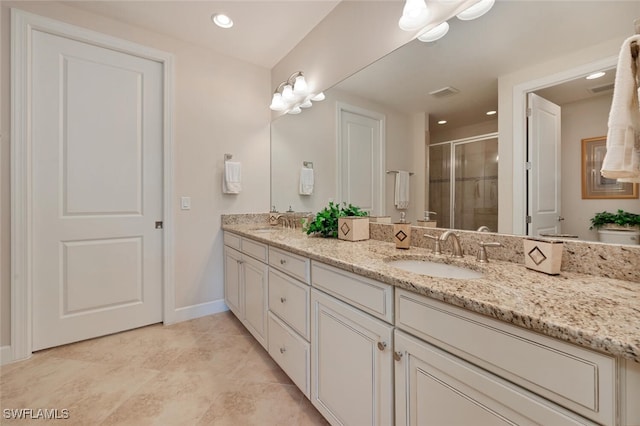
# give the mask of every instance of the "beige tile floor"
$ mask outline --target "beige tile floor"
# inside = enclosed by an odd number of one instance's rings
[[[325,421],[300,391],[231,313],[226,312],[168,326],[155,325],[38,352],[28,360],[0,367],[0,424],[123,425],[326,425]],[[6,420],[4,409],[40,408],[68,410],[69,418],[65,420]]]

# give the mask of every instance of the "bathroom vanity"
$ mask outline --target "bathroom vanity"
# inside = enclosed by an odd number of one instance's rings
[[[331,424],[358,425],[522,424],[571,425],[583,424],[640,425],[640,325],[637,320],[640,306],[640,283],[566,272],[554,277],[526,269],[522,264],[492,260],[486,264],[476,263],[474,255],[454,260],[447,256],[434,256],[429,249],[413,247],[408,251],[397,251],[393,243],[374,240],[351,242],[305,236],[301,231],[246,224],[224,224],[226,299],[229,307]],[[396,268],[390,261],[400,259],[427,260],[473,270],[483,276],[475,279],[436,278]]]

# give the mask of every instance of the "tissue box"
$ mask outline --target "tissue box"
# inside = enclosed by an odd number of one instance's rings
[[[541,240],[528,238],[523,240],[524,246],[525,266],[530,269],[553,275],[560,274],[562,255],[563,245],[561,241]]]
[[[346,217],[340,217],[338,220],[338,238],[342,240],[351,241],[360,241],[369,239],[369,217],[349,216]]]

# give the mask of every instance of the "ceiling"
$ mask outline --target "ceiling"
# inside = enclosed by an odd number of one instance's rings
[[[633,34],[633,20],[640,16],[640,1],[504,1],[498,0],[490,12],[478,19],[471,21],[461,21],[455,18],[449,20],[451,29],[444,38],[434,43],[411,42],[335,86],[340,89],[408,113],[429,112],[431,129],[439,119],[446,119],[449,125],[459,126],[495,120],[497,116],[488,117],[484,113],[498,108],[498,76],[507,74],[567,55],[578,49],[618,37],[622,40]],[[588,88],[613,83],[614,72],[610,72],[598,80],[581,79],[567,86],[554,89],[545,89],[544,96],[556,103],[562,104],[597,95],[590,92]],[[436,99],[428,93],[451,85],[461,91],[457,94]]]
[[[162,1],[145,0],[141,1],[67,1],[63,3],[69,6],[105,16],[206,48],[224,55],[271,69],[321,21],[338,4],[340,0],[311,0],[297,1],[293,0],[279,1],[265,0],[247,1],[243,0],[227,1]],[[234,20],[234,26],[229,29],[222,29],[212,23],[211,16],[215,13],[226,13]]]

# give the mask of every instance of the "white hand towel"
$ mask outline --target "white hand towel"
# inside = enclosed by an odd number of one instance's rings
[[[612,104],[608,121],[607,148],[601,170],[602,177],[615,179],[620,178],[631,179],[640,178],[640,149],[637,145],[636,133],[640,128],[640,109],[638,99],[639,95],[630,52],[630,44],[634,41],[640,43],[640,35],[635,35],[625,40],[622,45],[619,56],[616,74]]]
[[[311,195],[313,191],[314,187],[314,168],[302,167],[300,172],[299,193],[301,195]]]
[[[222,185],[223,193],[228,194],[236,194],[240,193],[242,188],[241,181],[241,163],[237,162],[225,161],[223,174]]]
[[[400,171],[396,174],[395,187],[395,204],[397,209],[404,209],[408,208],[409,202],[409,180],[410,174],[406,171]]]

